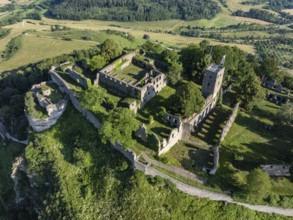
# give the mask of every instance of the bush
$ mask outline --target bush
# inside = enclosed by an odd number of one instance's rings
[[[148,34],[144,34],[143,39],[148,40],[150,39],[150,36]]]
[[[234,154],[234,160],[237,161],[243,161],[244,160],[244,156],[236,154],[235,152]]]
[[[149,118],[149,124],[152,124],[154,121],[154,119],[152,115],[150,115]]]

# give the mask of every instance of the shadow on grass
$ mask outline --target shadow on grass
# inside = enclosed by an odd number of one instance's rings
[[[218,138],[222,130],[220,126],[224,121],[226,121],[230,113],[231,112],[226,109],[220,108],[215,108],[209,115],[198,127],[198,129],[194,132],[191,134],[194,136],[209,144],[215,144],[216,139]]]
[[[151,131],[155,133],[164,138],[168,138],[170,134],[170,130],[166,128],[162,127],[153,127],[155,128],[151,128]]]

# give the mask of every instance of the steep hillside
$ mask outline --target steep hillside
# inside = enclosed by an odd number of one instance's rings
[[[211,0],[178,0],[180,1],[172,0],[165,1],[155,0],[128,0],[124,1],[118,0],[105,1],[101,0],[52,0],[52,7],[48,10],[48,15],[54,18],[61,19],[79,20],[86,19],[110,20],[125,21],[148,21],[174,19],[193,20],[203,18],[212,19],[220,10],[219,4]]]

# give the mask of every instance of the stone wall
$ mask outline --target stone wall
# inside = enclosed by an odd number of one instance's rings
[[[86,117],[94,126],[95,127],[99,129],[101,126],[101,124],[91,112],[83,108],[80,104],[74,93],[70,88],[66,82],[62,79],[56,71],[55,73],[55,69],[53,66],[49,72],[51,77],[52,81],[58,85],[60,90],[68,95],[74,107]]]
[[[101,81],[107,87],[109,87],[119,91],[125,94],[125,95],[140,99],[141,102],[140,109],[159,92],[167,85],[167,80],[166,75],[157,70],[150,64],[141,60],[135,58],[136,53],[132,52],[123,56],[103,69],[99,71],[93,84],[97,86]],[[115,64],[125,61],[120,68],[122,69],[128,66],[131,62],[136,65],[150,72],[146,74],[144,78],[135,84],[133,86],[132,81],[126,82],[122,80],[118,79],[108,73],[111,73],[115,68]],[[140,86],[141,82],[145,83],[141,88]],[[129,62],[125,62],[126,59]]]
[[[28,144],[28,139],[26,140],[20,140],[10,135],[10,134],[6,129],[3,123],[0,120],[0,135],[3,140],[7,139],[17,143],[20,143],[26,145]]]
[[[209,174],[215,175],[218,167],[219,161],[219,155],[220,157],[218,146],[216,146],[213,148],[214,154],[213,167],[210,171]]]
[[[216,105],[217,101],[217,97],[215,98],[212,97],[212,94],[205,99],[205,103],[203,108],[202,109],[200,113],[196,113],[190,117],[184,120],[185,123],[190,124],[190,125],[195,127],[203,121],[208,115],[211,111]]]
[[[135,52],[130,52],[132,53],[129,53],[116,60],[98,72],[97,74],[102,73],[102,74],[106,74],[106,75],[108,74],[115,69],[115,64],[118,62],[122,61],[127,60],[131,61],[132,59],[136,54]],[[96,81],[95,79],[94,85],[98,85],[99,81]]]
[[[169,151],[176,143],[182,139],[183,133],[183,126],[181,123],[180,126],[178,128],[174,128],[171,132],[168,139],[166,139],[164,138],[160,143],[159,151],[158,154],[159,156]]]
[[[127,149],[128,150],[123,149],[122,145],[121,145],[117,143],[115,144],[110,145],[114,148],[113,149],[117,150],[121,153],[134,164],[134,163],[137,159],[135,152],[131,151],[133,150]]]
[[[88,79],[77,72],[73,70],[73,66],[71,67],[69,67],[65,69],[65,72],[67,72],[71,78],[85,89],[89,88],[88,87],[88,80],[90,79]]]
[[[140,98],[142,102],[141,105],[142,106],[144,105],[149,101],[158,93],[167,85],[167,79],[165,74],[161,73],[158,71],[154,70],[154,75],[156,75],[150,82],[143,86],[140,90]]]
[[[141,139],[142,141],[147,142],[147,135],[148,137],[147,133],[147,129],[145,125],[146,124],[142,124],[135,133],[135,136]]]
[[[234,107],[231,114],[228,119],[228,120],[225,125],[221,133],[219,141],[221,143],[225,138],[233,124],[237,116],[237,115],[239,108],[239,103],[237,103]]]
[[[163,117],[163,120],[168,123],[169,123],[170,126],[175,127],[179,127],[182,122],[181,121],[180,117],[178,116],[172,115],[168,113],[165,113]]]
[[[96,80],[100,79],[98,80],[106,85],[106,86],[114,89],[120,91],[126,95],[136,98],[140,98],[140,88],[139,88],[121,80],[117,79],[114,77],[108,75],[101,72],[102,73],[98,73],[95,81],[95,85],[97,86],[99,82]]]

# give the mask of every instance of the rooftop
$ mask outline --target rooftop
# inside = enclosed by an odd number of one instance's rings
[[[218,73],[223,67],[220,65],[215,64],[211,64],[207,69],[207,71],[213,72],[214,73]]]
[[[291,166],[289,165],[262,165],[263,171],[267,173],[272,176],[290,176],[290,170]]]

